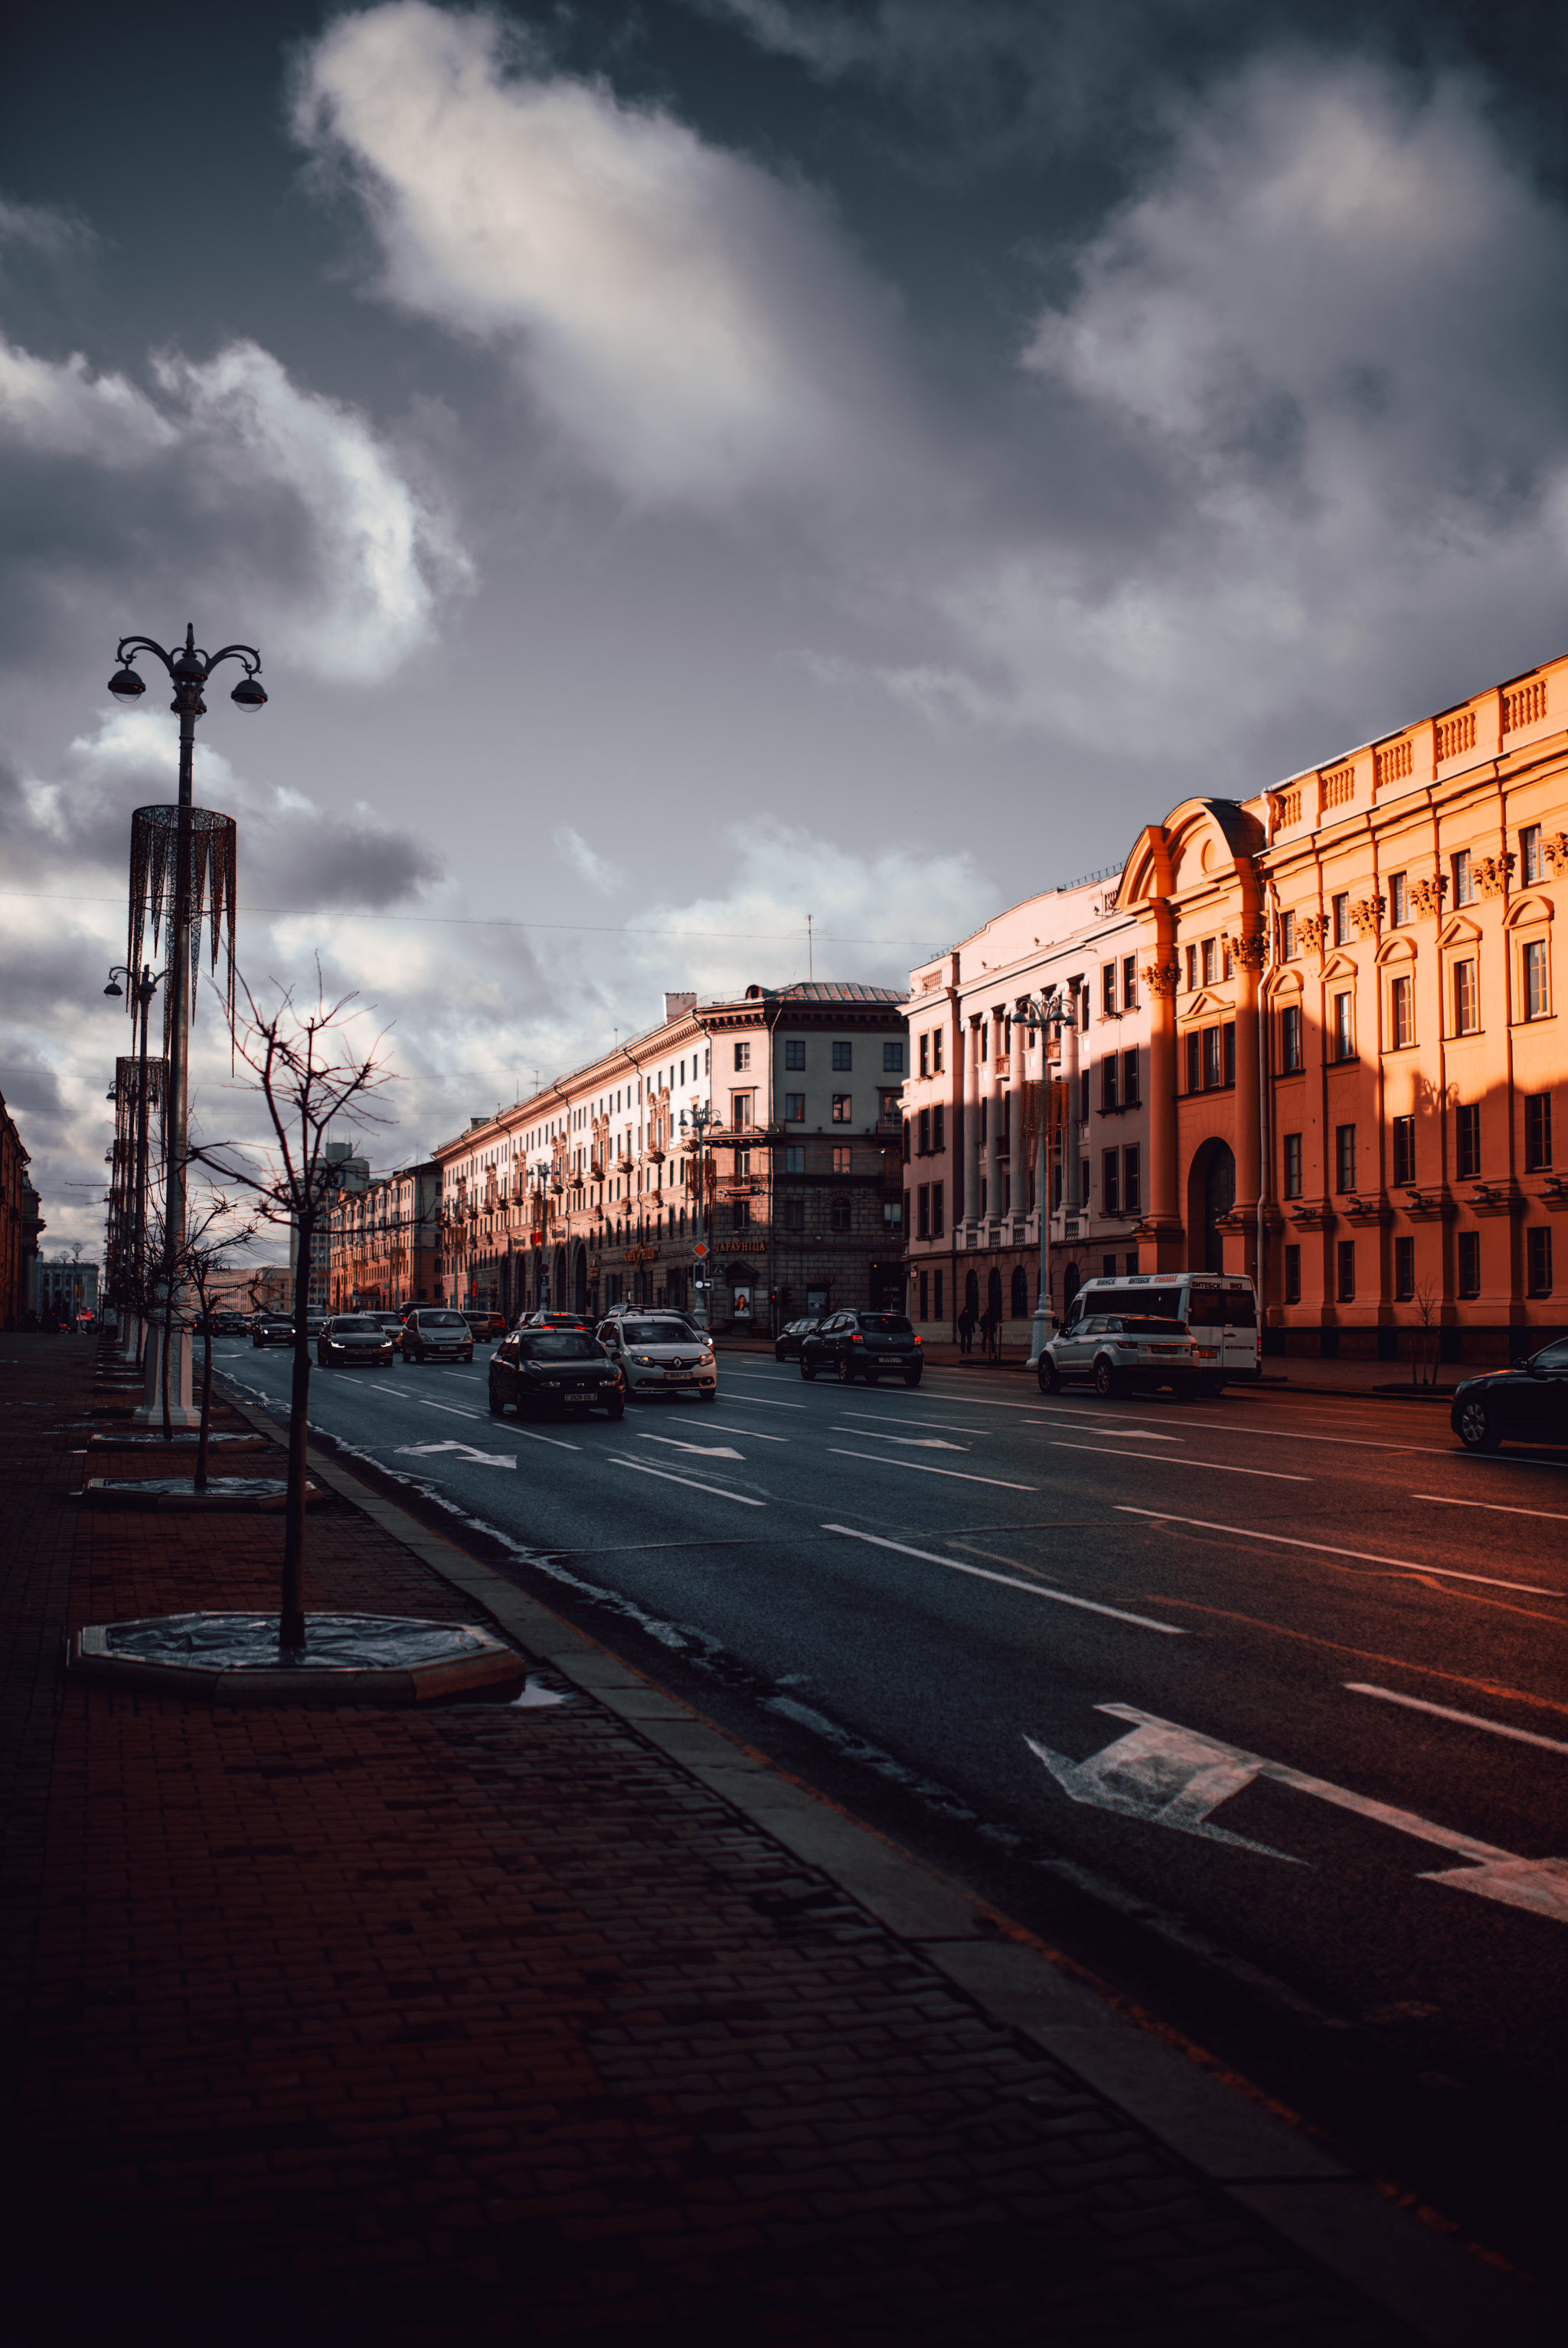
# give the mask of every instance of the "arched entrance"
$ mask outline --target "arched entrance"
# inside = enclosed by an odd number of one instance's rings
[[[575,1251],[573,1265],[573,1311],[586,1314],[588,1307],[588,1278],[586,1247],[580,1242]]]
[[[1022,1265],[1014,1268],[1011,1280],[1010,1318],[1016,1321],[1029,1317],[1026,1272]]]
[[[971,1268],[965,1274],[965,1309],[977,1319],[979,1314],[979,1286],[977,1273]]]
[[[1080,1284],[1080,1275],[1076,1262],[1070,1262],[1064,1267],[1062,1316],[1065,1321]]]
[[[1223,1235],[1218,1225],[1235,1205],[1236,1169],[1233,1149],[1218,1137],[1202,1145],[1191,1163],[1188,1191],[1189,1269],[1216,1274],[1224,1272]]]
[[[993,1266],[989,1272],[987,1283],[987,1310],[993,1322],[999,1324],[1004,1318],[1003,1306],[1003,1285],[1001,1273],[998,1268]]]

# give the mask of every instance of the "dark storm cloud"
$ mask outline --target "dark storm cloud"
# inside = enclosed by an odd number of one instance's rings
[[[336,907],[382,910],[404,902],[442,877],[442,865],[428,843],[408,831],[385,829],[370,821],[353,822],[312,812],[305,816],[288,814],[262,828],[247,825],[245,897],[281,914]]]
[[[14,1045],[0,1059],[0,1095],[13,1117],[27,1116],[46,1124],[60,1117],[64,1106],[55,1071],[45,1063],[22,1056]]]

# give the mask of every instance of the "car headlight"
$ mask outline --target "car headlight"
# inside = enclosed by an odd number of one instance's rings
[[[633,1358],[637,1365],[655,1367],[658,1366],[653,1357],[639,1354]]]

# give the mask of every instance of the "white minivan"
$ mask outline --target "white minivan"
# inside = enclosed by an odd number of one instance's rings
[[[1068,1335],[1087,1317],[1119,1314],[1181,1323],[1190,1333],[1198,1350],[1200,1392],[1217,1395],[1227,1381],[1257,1379],[1260,1375],[1258,1316],[1254,1286],[1246,1276],[1183,1272],[1090,1278],[1077,1291],[1064,1318],[1061,1334]]]

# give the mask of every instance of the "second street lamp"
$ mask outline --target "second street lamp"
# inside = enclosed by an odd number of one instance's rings
[[[166,1003],[169,1060],[165,1115],[164,1304],[170,1338],[176,1320],[178,1269],[185,1240],[188,1145],[190,1013],[192,979],[192,898],[198,839],[213,858],[214,896],[218,886],[217,822],[192,805],[194,723],[207,712],[203,690],[216,668],[232,658],[244,671],[230,697],[242,713],[255,714],[268,699],[259,681],[261,654],[250,645],[233,644],[210,654],[194,644],[193,626],[188,625],[184,646],[168,651],[150,637],[136,634],[120,638],[108,689],[123,706],[136,704],[147,688],[134,664],[144,652],[162,665],[174,690],[170,708],[180,720],[179,786],[174,824],[170,984]],[[190,1401],[190,1359],[181,1331],[178,1396],[171,1391],[171,1421],[182,1425],[195,1423]],[[160,1416],[161,1346],[148,1346],[148,1388],[140,1416]],[[169,843],[154,825],[151,871],[160,894]],[[232,826],[227,826],[231,976],[232,973]],[[133,821],[133,888],[140,890],[137,831]],[[132,935],[139,945],[140,905],[132,903]],[[214,955],[220,909],[213,903]],[[154,915],[155,932],[163,911],[160,901]],[[138,815],[162,816],[166,810],[142,810]]]
[[[104,994],[120,1000],[123,992],[118,982],[123,976],[133,994],[133,1012],[139,1014],[137,1096],[133,1138],[133,1197],[129,1241],[134,1285],[132,1302],[139,1323],[145,1270],[146,1210],[149,1171],[148,1015],[158,987],[168,976],[167,970],[155,974],[144,963],[139,980],[129,966],[118,965],[111,969]]]

